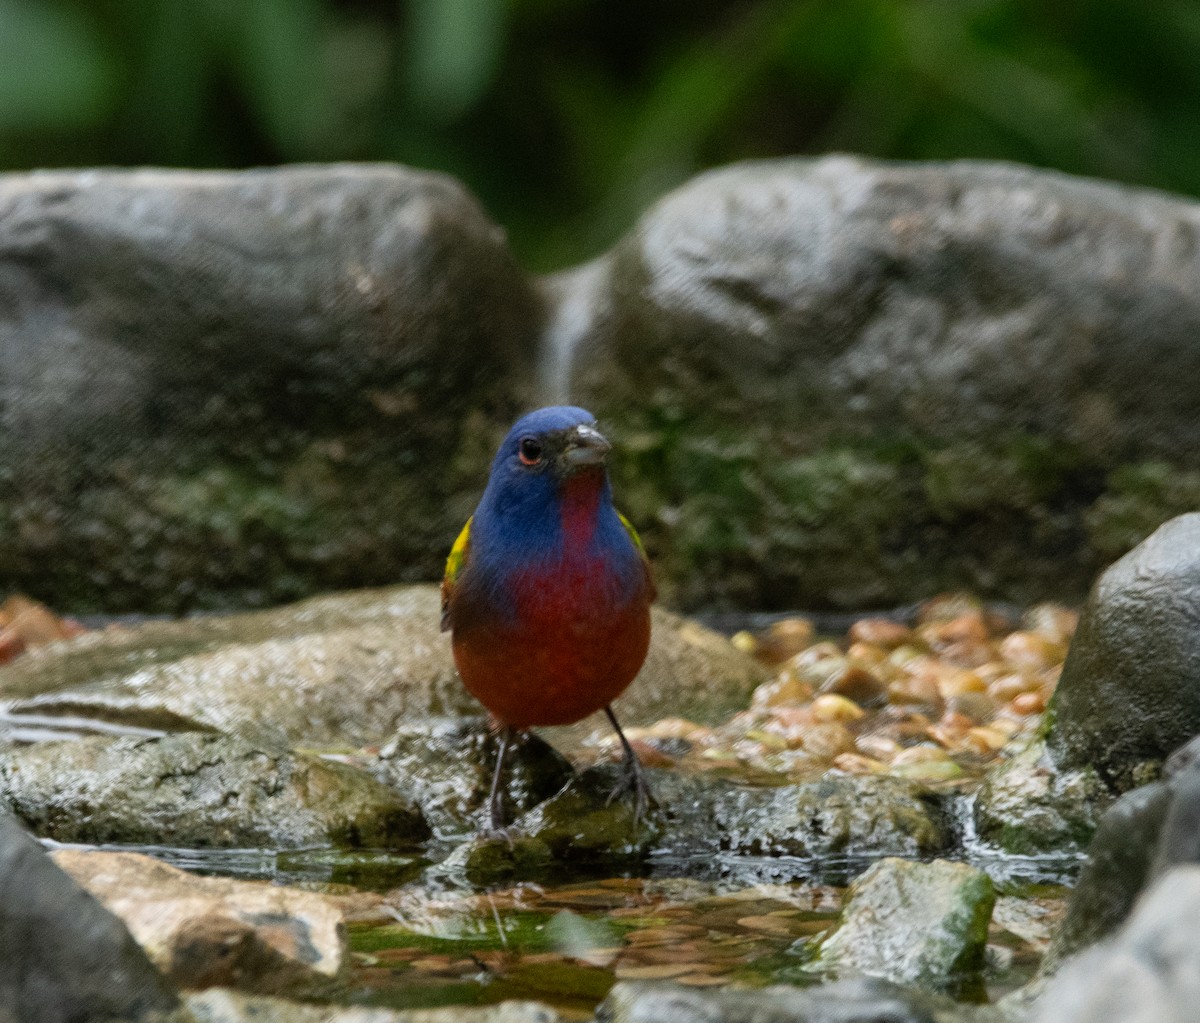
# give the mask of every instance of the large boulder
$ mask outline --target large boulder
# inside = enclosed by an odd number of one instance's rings
[[[453,178],[392,166],[293,167],[235,173],[178,171],[93,171],[0,175],[0,451],[0,567],[6,582],[70,610],[161,610],[266,604],[337,587],[434,577],[480,486],[489,447],[530,395],[540,306],[498,228]]]
[[[0,1018],[5,1023],[94,1023],[167,1021],[187,1023],[188,1017],[179,1007],[177,996],[121,922],[50,860],[44,850],[6,813],[0,812]]]
[[[143,624],[130,628],[98,631],[43,648],[0,668],[0,706],[10,713],[9,723],[74,728],[85,718],[125,727],[230,731],[281,744],[352,745],[382,742],[404,725],[431,717],[479,715],[481,707],[464,689],[455,672],[448,636],[440,632],[438,588],[428,585],[331,595],[268,611]],[[752,689],[766,678],[763,669],[720,635],[661,609],[654,609],[652,645],[643,671],[616,704],[623,723],[644,725],[664,716],[682,715],[710,724],[745,706]],[[573,735],[556,728],[552,733],[569,741]]]
[[[66,610],[136,611],[262,605],[334,588],[437,577],[448,545],[479,493],[496,440],[522,406],[566,397],[594,407],[618,440],[617,495],[644,531],[670,603],[866,606],[963,586],[1022,601],[1052,595],[1076,600],[1096,571],[1168,518],[1200,503],[1197,330],[1200,326],[1200,206],[1179,198],[1012,166],[971,163],[903,165],[836,157],[743,164],[704,175],[664,198],[606,257],[536,283],[517,268],[499,230],[453,179],[390,166],[303,167],[233,173],[86,171],[0,176],[0,570],[7,581]]]
[[[1146,780],[1172,751],[1200,733],[1200,544],[1200,512],[1172,519],[1110,568],[1098,579],[1086,603],[1052,703],[1048,747],[1061,767],[1091,767],[1120,789]]]
[[[683,607],[720,600],[763,606],[895,604],[941,589],[966,587],[1023,602],[1052,595],[1078,599],[1095,572],[1165,519],[1200,502],[1200,293],[1200,204],[1160,194],[1013,166],[977,163],[887,164],[840,156],[741,164],[702,175],[654,205],[606,258],[549,282],[557,304],[544,341],[562,389],[610,422],[621,446],[618,487],[662,569],[666,594]]]

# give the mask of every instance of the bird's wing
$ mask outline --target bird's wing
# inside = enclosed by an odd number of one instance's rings
[[[640,537],[632,524],[619,510],[617,513],[620,520],[639,553],[646,573],[646,578],[650,588],[650,599],[653,600],[656,595],[656,589],[648,557]]]
[[[472,518],[469,518],[454,543],[447,558],[441,589],[441,630],[446,631],[450,628],[449,615],[450,600],[455,582],[460,573],[467,551]]]

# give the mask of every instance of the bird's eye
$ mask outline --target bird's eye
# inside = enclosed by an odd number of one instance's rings
[[[528,466],[533,466],[541,463],[543,449],[540,441],[533,437],[525,437],[519,443],[519,457],[522,463]]]

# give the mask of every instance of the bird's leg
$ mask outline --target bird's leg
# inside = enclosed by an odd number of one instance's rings
[[[502,790],[501,783],[504,761],[509,746],[513,738],[512,729],[507,726],[500,726],[497,732],[499,744],[490,792],[487,803],[491,829],[497,833],[505,833],[505,827],[502,803]]]
[[[634,823],[635,827],[645,815],[653,796],[644,775],[639,759],[623,732],[610,706],[605,706],[605,713],[617,734],[623,749],[624,755],[622,770],[623,776],[620,782],[610,795],[609,801],[632,790],[635,800]]]

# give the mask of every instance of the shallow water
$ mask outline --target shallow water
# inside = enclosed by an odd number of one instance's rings
[[[586,1018],[616,980],[668,980],[693,987],[759,987],[774,983],[811,984],[824,979],[807,967],[809,944],[835,921],[844,891],[834,885],[764,884],[742,887],[684,879],[614,878],[552,887],[524,885],[488,893],[448,896],[422,903],[419,897],[399,900],[393,922],[358,924],[350,933],[356,960],[346,998],[360,1004],[406,1008],[453,1004],[488,1004],[511,998],[532,998],[550,1003],[566,1014]],[[998,922],[992,926],[987,972],[971,993],[977,1000],[993,1000],[1026,982],[1036,969],[1042,949],[1039,928],[1058,918],[1062,890],[1042,889],[1035,898],[1010,896],[1006,919],[1016,920],[1016,932]]]
[[[222,849],[189,849],[155,846],[70,847],[142,852],[194,873],[261,880],[343,895],[352,891],[380,893],[349,925],[352,967],[337,1001],[396,1008],[491,1004],[514,998],[539,1000],[554,1006],[568,1018],[585,1020],[618,980],[666,980],[691,986],[759,987],[774,983],[811,984],[824,979],[807,968],[808,943],[832,925],[840,909],[845,884],[869,865],[874,856],[823,858],[720,856],[693,857],[650,856],[640,876],[606,877],[478,890],[457,881],[419,854],[385,851]],[[1012,857],[977,849],[967,858],[992,876],[1000,896],[991,929],[987,970],[960,993],[975,1000],[992,1001],[1031,978],[1079,865],[1078,856]],[[68,847],[46,840],[49,849]]]

